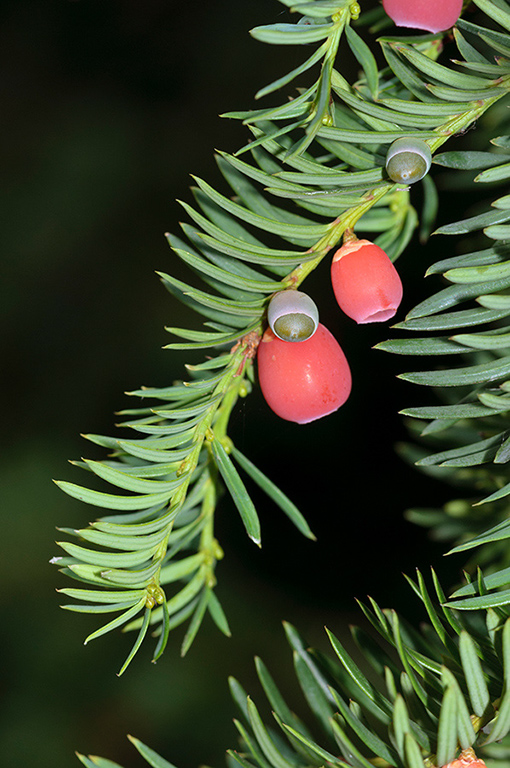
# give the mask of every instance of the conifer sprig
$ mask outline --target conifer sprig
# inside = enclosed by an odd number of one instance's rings
[[[509,563],[504,541],[510,536],[508,513],[510,443],[509,406],[510,347],[508,291],[510,287],[510,220],[507,195],[499,196],[487,204],[484,212],[441,227],[436,234],[469,236],[468,247],[484,246],[434,263],[426,275],[440,275],[451,284],[440,289],[411,310],[404,321],[394,327],[420,338],[401,338],[379,343],[378,348],[399,354],[430,358],[438,356],[439,366],[433,370],[417,371],[400,375],[405,380],[437,389],[446,404],[404,408],[403,414],[418,421],[413,431],[421,432],[422,441],[432,449],[403,451],[424,470],[437,470],[437,476],[470,487],[471,499],[450,501],[442,510],[413,509],[410,515],[414,521],[433,529],[437,537],[453,539],[456,545],[451,552],[469,551],[480,545],[492,545],[486,555],[477,552],[477,565],[487,566],[491,575],[455,593],[458,598],[480,593],[475,600],[465,599],[453,603],[459,609],[510,604],[510,578],[505,567]],[[505,182],[510,176],[510,137],[500,136],[492,139],[495,152],[465,151],[446,152],[435,156],[434,163],[465,172],[480,170],[474,179],[476,183]]]
[[[293,654],[294,670],[313,722],[305,724],[284,699],[269,669],[259,657],[255,659],[257,673],[272,713],[273,723],[266,724],[259,708],[236,679],[230,678],[230,689],[241,716],[234,721],[240,736],[239,748],[228,752],[228,765],[232,768],[300,768],[327,765],[350,768],[444,766],[456,757],[460,750],[474,749],[480,759],[498,754],[498,744],[510,731],[510,619],[496,607],[482,611],[457,613],[444,605],[444,593],[434,573],[432,594],[418,571],[416,581],[408,579],[411,589],[422,602],[429,621],[418,629],[393,611],[383,609],[373,600],[360,607],[379,637],[380,643],[365,629],[355,626],[350,629],[360,662],[332,632],[327,631],[334,655],[312,649],[296,628],[286,622],[284,628]],[[153,768],[166,768],[169,764],[142,743],[130,737],[136,748]],[[109,767],[109,762],[86,762],[87,758],[80,756],[84,765]]]
[[[188,621],[181,652],[187,652],[207,612],[226,635],[229,625],[214,591],[216,564],[223,554],[214,534],[214,515],[222,484],[230,491],[250,539],[260,545],[260,523],[244,479],[259,485],[307,537],[314,536],[296,506],[233,445],[228,433],[228,421],[238,397],[248,395],[254,381],[253,361],[264,326],[267,302],[275,292],[300,285],[338,243],[347,229],[376,235],[375,240],[395,260],[407,246],[419,221],[408,190],[388,180],[383,163],[388,145],[401,135],[420,137],[434,152],[452,136],[464,131],[508,91],[508,76],[500,52],[508,35],[480,27],[473,31],[483,42],[483,53],[470,27],[457,40],[459,65],[441,59],[441,35],[381,40],[387,66],[379,71],[371,50],[351,24],[360,11],[356,3],[316,1],[294,4],[281,0],[301,17],[296,23],[257,28],[255,36],[273,44],[321,44],[305,63],[258,93],[262,97],[305,77],[313,84],[283,105],[252,113],[230,114],[246,121],[253,139],[235,155],[218,154],[218,165],[228,187],[225,193],[196,177],[195,207],[182,203],[191,221],[182,225],[185,238],[168,235],[172,250],[200,279],[200,287],[160,272],[165,287],[205,319],[204,329],[167,328],[176,339],[168,349],[205,350],[216,355],[188,368],[191,378],[164,388],[144,388],[130,394],[142,400],[141,407],[121,412],[130,437],[87,436],[110,452],[107,460],[76,463],[115,489],[112,494],[61,481],[58,485],[71,496],[109,512],[86,528],[64,530],[82,543],[60,542],[67,555],[53,560],[85,587],[60,590],[79,603],[65,607],[79,612],[119,614],[87,637],[87,641],[119,627],[139,630],[134,646],[120,672],[126,669],[151,625],[159,635],[154,660],[163,652],[171,629]],[[361,68],[360,79],[351,86],[333,64],[343,41]],[[436,199],[432,182],[424,182],[426,231],[433,219]],[[496,55],[501,75],[483,67],[474,75],[461,69]],[[487,1],[500,20],[502,5]],[[313,67],[320,71],[313,81]]]

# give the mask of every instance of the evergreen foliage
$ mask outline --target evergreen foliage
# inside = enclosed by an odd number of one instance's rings
[[[191,223],[182,223],[183,236],[167,235],[172,250],[201,282],[199,287],[162,273],[164,287],[206,319],[201,330],[172,327],[170,349],[208,351],[204,363],[187,366],[190,378],[164,388],[143,388],[132,393],[141,406],[121,412],[129,437],[86,436],[109,451],[108,459],[75,463],[112,486],[112,493],[60,481],[64,492],[108,512],[85,529],[64,531],[81,543],[61,541],[66,556],[53,559],[66,574],[86,586],[59,590],[77,602],[63,607],[80,612],[118,614],[87,637],[88,641],[118,627],[139,631],[121,674],[137,652],[150,626],[158,636],[154,661],[163,653],[171,629],[187,622],[181,653],[188,651],[207,612],[225,635],[229,624],[215,592],[215,567],[223,552],[214,532],[214,512],[224,488],[231,494],[250,539],[261,545],[260,523],[248,490],[252,481],[264,490],[306,537],[314,536],[296,505],[234,446],[228,434],[229,417],[239,397],[247,397],[255,383],[254,356],[264,328],[267,303],[275,292],[300,285],[349,231],[372,239],[396,261],[417,230],[424,244],[434,227],[439,199],[431,175],[420,181],[422,209],[416,212],[409,188],[390,181],[385,170],[386,148],[399,137],[416,137],[429,144],[434,164],[450,170],[459,189],[476,169],[476,184],[502,184],[510,177],[510,125],[505,116],[489,150],[440,150],[449,138],[461,136],[508,93],[510,78],[510,5],[504,0],[473,0],[452,33],[396,35],[381,7],[366,14],[350,0],[280,0],[290,11],[285,22],[254,28],[253,37],[268,44],[305,46],[303,63],[260,90],[259,99],[291,86],[292,99],[260,109],[226,113],[247,125],[252,137],[236,154],[218,153],[217,162],[229,190],[223,193],[196,177],[195,207],[182,203]],[[460,238],[460,254],[430,265],[434,289],[395,328],[399,335],[377,346],[397,355],[426,357],[425,369],[401,374],[402,379],[436,390],[441,403],[403,409],[415,439],[401,451],[426,472],[463,487],[473,498],[452,500],[443,510],[413,508],[408,516],[459,551],[476,549],[480,570],[447,598],[434,573],[432,592],[419,572],[410,587],[422,603],[429,621],[419,632],[393,611],[383,610],[373,601],[361,607],[381,641],[355,627],[352,636],[363,659],[362,669],[330,632],[334,657],[310,649],[295,627],[285,626],[298,682],[323,735],[316,737],[285,702],[265,664],[257,659],[257,672],[276,721],[270,728],[237,680],[230,683],[240,714],[241,750],[228,753],[231,767],[290,768],[328,764],[364,768],[443,766],[471,746],[481,755],[504,759],[504,747],[498,744],[510,730],[510,568],[507,560],[510,435],[507,415],[510,399],[510,195],[491,192],[475,214],[440,227],[435,235]],[[359,79],[351,85],[339,69],[338,50],[357,61]],[[131,741],[153,768],[171,766],[137,739]],[[114,767],[112,761],[79,755],[84,766]],[[377,47],[367,43],[367,27],[384,34]]]

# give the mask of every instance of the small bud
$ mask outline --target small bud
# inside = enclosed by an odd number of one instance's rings
[[[239,387],[238,391],[239,397],[244,398],[248,396],[250,394],[251,390],[251,382],[247,381],[248,380],[243,379],[239,385]]]
[[[220,441],[227,454],[230,454],[232,451],[234,446],[233,442],[230,437],[226,436],[223,436]]]
[[[388,16],[392,19],[396,26],[425,30],[433,33],[446,30],[453,26],[461,15],[463,0],[383,0],[383,6]]]
[[[349,12],[350,10],[351,17],[354,21],[358,19],[361,12],[361,8],[359,4],[357,2],[353,2],[349,7]]]
[[[317,306],[307,294],[296,290],[285,290],[274,295],[268,304],[268,322],[272,330],[277,337],[288,342],[301,342],[311,337],[317,329],[319,318]]]
[[[343,312],[360,324],[385,321],[393,317],[401,301],[403,293],[402,284],[397,271],[388,256],[380,247],[369,241],[356,239],[347,241],[334,255],[331,267],[332,286],[338,303]]]
[[[428,173],[431,163],[431,151],[429,146],[423,140],[403,137],[393,142],[390,147],[386,156],[386,170],[389,176],[392,181],[408,185],[416,182],[420,180]]]
[[[287,342],[280,339],[268,328],[265,333],[258,348],[258,376],[263,395],[270,408],[283,419],[301,424],[308,423],[336,411],[347,399],[351,390],[351,375],[349,366],[341,347],[326,327],[319,323],[316,333],[308,339],[298,344]]]

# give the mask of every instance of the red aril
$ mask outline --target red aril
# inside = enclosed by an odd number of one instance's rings
[[[383,0],[383,7],[387,14],[397,26],[420,29],[435,33],[446,30],[453,26],[461,15],[463,0]]]
[[[472,747],[469,747],[462,750],[458,758],[457,758],[443,766],[443,768],[487,768],[485,762],[477,757]]]
[[[402,284],[397,271],[385,251],[370,241],[353,239],[346,242],[334,255],[331,267],[332,286],[339,306],[345,313],[359,324],[385,321],[393,317],[401,301],[403,293]]]
[[[301,424],[307,423],[327,415],[337,410],[347,399],[350,393],[352,383],[350,369],[346,358],[338,342],[325,326],[319,323],[317,330],[309,339],[298,343],[280,340],[270,329],[266,330],[258,348],[258,376],[263,395],[270,408],[283,419]]]

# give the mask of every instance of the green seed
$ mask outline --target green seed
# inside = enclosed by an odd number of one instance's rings
[[[428,165],[425,159],[418,154],[410,151],[397,153],[388,160],[386,168],[389,178],[394,181],[409,184],[416,182],[423,178],[426,174],[428,170]]]
[[[301,313],[289,313],[279,317],[274,323],[274,333],[283,340],[292,342],[303,341],[311,337],[315,331],[316,325],[313,319],[306,315]]]

